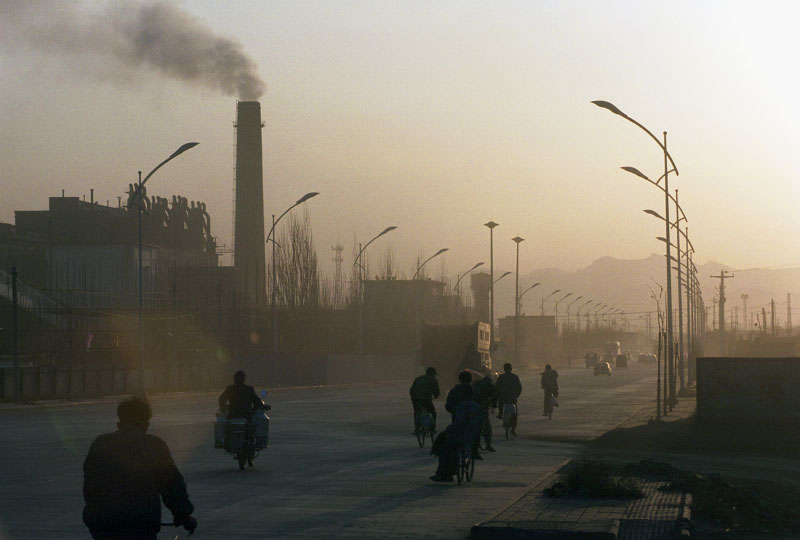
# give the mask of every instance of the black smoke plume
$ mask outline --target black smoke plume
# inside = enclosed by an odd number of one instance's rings
[[[68,56],[80,62],[91,63],[94,70],[122,72],[145,68],[191,83],[197,83],[243,100],[256,100],[265,92],[265,84],[258,75],[256,63],[243,52],[241,43],[233,39],[219,36],[205,23],[171,1],[90,3],[55,0],[0,0],[0,44],[4,50],[15,51],[26,48],[54,55]]]

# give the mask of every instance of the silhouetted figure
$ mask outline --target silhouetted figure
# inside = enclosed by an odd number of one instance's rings
[[[550,364],[547,364],[544,372],[541,373],[541,386],[544,392],[543,416],[548,416],[552,411],[553,405],[551,396],[557,398],[559,391],[558,380],[558,375],[557,371],[552,369]]]
[[[468,371],[464,370],[458,374],[459,383],[452,388],[447,395],[445,407],[447,411],[451,413],[452,421],[455,422],[456,418],[456,413],[461,402],[467,399],[473,399],[474,394],[474,390],[472,386],[472,374]],[[479,451],[479,437],[480,433],[477,433],[475,439],[473,440],[472,453],[473,458],[479,460],[483,459]]]
[[[483,421],[481,431],[485,444],[485,450],[492,452],[496,452],[491,443],[493,434],[489,415],[490,408],[496,406],[496,401],[495,388],[492,377],[488,375],[474,383],[474,399],[483,408]]]
[[[446,398],[445,409],[450,412],[453,420],[455,420],[455,413],[458,406],[467,394],[467,391],[471,397],[474,392],[471,385],[472,379],[471,373],[467,371],[461,371],[458,376],[459,384],[455,385],[448,393]]]
[[[245,380],[246,376],[244,371],[239,370],[234,375],[234,384],[228,386],[224,392],[219,396],[219,410],[227,412],[228,419],[237,418],[243,418],[250,421],[255,411],[265,405],[255,392],[253,387],[245,384]]]
[[[197,526],[197,520],[191,515],[194,508],[188,497],[186,485],[172,458],[166,443],[158,437],[146,433],[152,413],[150,406],[144,399],[132,398],[119,404],[117,411],[119,420],[117,432],[97,436],[91,446],[84,463],[84,501],[83,520],[95,540],[156,540],[161,521],[161,500],[172,513],[174,525],[186,528],[191,535]]]
[[[435,475],[429,478],[435,482],[452,482],[458,467],[458,450],[465,445],[472,445],[479,435],[482,421],[482,408],[473,398],[473,390],[471,385],[467,384],[462,390],[463,394],[463,399],[457,406],[453,415],[453,421],[437,438],[432,448],[431,453],[438,456],[439,462]],[[478,459],[473,453],[473,458]]]
[[[522,391],[522,386],[519,378],[516,374],[512,373],[512,365],[506,362],[503,367],[505,372],[498,377],[495,387],[498,409],[498,418],[502,418],[504,404],[517,404],[517,400]],[[515,429],[517,422],[517,415],[514,415],[511,433],[516,435]]]
[[[409,390],[411,400],[414,413],[414,418],[415,434],[418,428],[416,413],[417,407],[421,407],[426,411],[430,413],[433,419],[435,429],[437,415],[435,407],[432,400],[438,398],[440,394],[440,390],[437,378],[437,370],[433,367],[428,367],[425,374],[417,377],[413,382]]]

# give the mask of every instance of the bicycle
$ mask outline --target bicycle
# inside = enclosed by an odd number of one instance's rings
[[[547,392],[546,395],[544,414],[551,420],[555,405],[556,407],[558,403],[556,396],[551,392]]]
[[[503,412],[502,416],[504,431],[505,429],[505,439],[509,440],[509,433],[516,436],[515,430],[517,415],[517,408],[516,404],[510,403],[506,403],[503,407]]]
[[[435,427],[433,417],[433,415],[422,406],[417,405],[415,412],[415,433],[420,448],[424,447],[426,437],[429,437],[432,443],[435,432]]]
[[[457,479],[458,485],[461,485],[463,480],[470,482],[474,476],[475,461],[471,455],[471,446],[467,444],[458,448],[458,468]]]

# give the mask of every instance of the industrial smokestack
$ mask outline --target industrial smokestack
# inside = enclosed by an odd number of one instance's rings
[[[236,137],[235,220],[234,264],[236,268],[238,296],[240,305],[247,306],[262,305],[265,298],[265,237],[264,212],[261,121],[260,103],[256,101],[240,101],[237,105]]]

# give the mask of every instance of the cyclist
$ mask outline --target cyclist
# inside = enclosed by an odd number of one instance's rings
[[[474,390],[472,386],[472,375],[469,371],[465,370],[460,372],[458,376],[459,384],[455,385],[448,393],[445,406],[446,410],[451,413],[452,421],[456,423],[456,416],[459,406],[464,400],[468,400],[472,401],[474,396]],[[472,457],[477,460],[484,459],[480,453],[480,445],[479,441],[480,433],[480,426],[472,445]]]
[[[556,370],[552,369],[550,364],[547,364],[544,372],[541,373],[541,386],[544,391],[544,401],[543,416],[548,416],[552,411],[553,405],[551,397],[557,398],[559,393],[558,378],[558,374]]]
[[[161,524],[161,500],[173,515],[173,523],[193,533],[198,523],[192,515],[194,507],[189,499],[185,482],[171,457],[169,449],[163,440],[147,433],[152,413],[150,405],[142,399],[133,398],[122,402],[117,407],[118,431],[98,436],[91,445],[83,466],[84,472],[83,492],[85,503],[82,518],[94,540],[131,539],[156,540]]]
[[[522,389],[521,383],[519,378],[516,374],[512,373],[512,365],[506,362],[503,367],[505,372],[499,376],[495,385],[495,390],[497,398],[498,412],[498,418],[502,418],[504,404],[517,404],[517,398],[521,395]],[[515,415],[512,421],[511,433],[516,436],[516,429],[517,418]]]
[[[437,378],[437,370],[433,367],[428,367],[425,374],[415,378],[409,390],[414,416],[415,435],[418,428],[416,412],[419,406],[432,415],[435,429],[437,413],[432,400],[438,398],[440,394],[440,390]]]
[[[463,389],[463,399],[456,407],[453,417],[453,422],[448,426],[443,434],[438,437],[430,453],[438,455],[439,461],[436,474],[429,478],[435,482],[452,482],[458,468],[458,448],[468,444],[473,444],[479,435],[482,421],[481,406],[473,400],[473,387],[468,383]],[[477,458],[473,453],[473,459]]]

